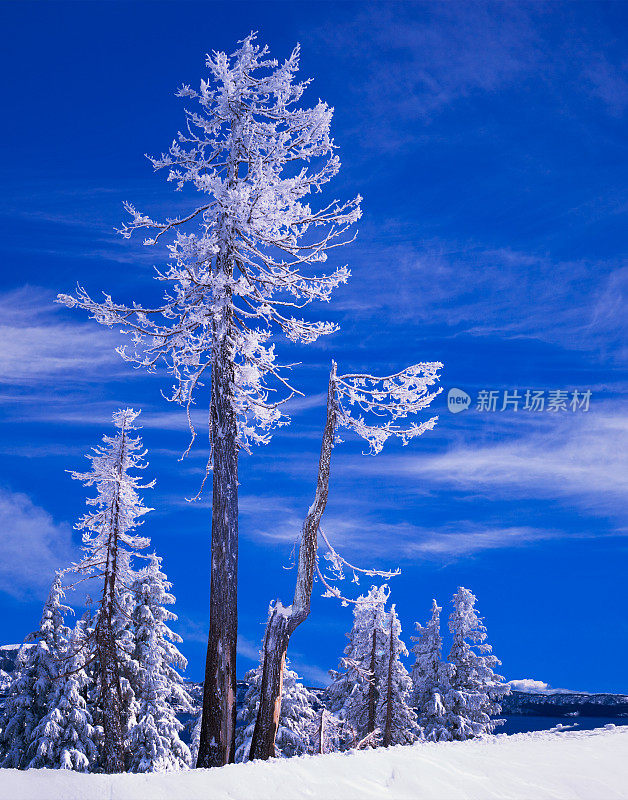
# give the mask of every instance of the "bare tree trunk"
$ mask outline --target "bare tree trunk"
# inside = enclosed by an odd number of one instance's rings
[[[390,629],[389,634],[390,638],[389,651],[388,677],[387,682],[387,705],[383,744],[386,747],[390,746],[392,739],[393,700],[393,688],[392,684],[394,652],[394,640],[393,633],[394,611],[391,611],[390,618]]]
[[[281,706],[283,671],[289,639],[296,629],[309,615],[316,557],[318,528],[328,500],[330,467],[336,428],[335,381],[336,364],[332,365],[328,389],[326,422],[323,434],[315,497],[303,524],[294,597],[292,606],[285,608],[278,599],[270,609],[263,649],[264,656],[259,709],[250,748],[250,759],[267,759],[275,756],[275,742]]]
[[[122,702],[120,678],[115,650],[115,643],[110,632],[104,627],[97,634],[97,652],[100,665],[101,693],[103,721],[103,769],[105,773],[119,773],[124,772],[124,745],[121,719],[122,715]]]
[[[319,753],[324,755],[325,751],[324,739],[325,735],[325,717],[326,711],[324,708],[321,713],[321,717],[319,729]]]
[[[234,382],[234,358],[231,331],[233,323],[231,297],[228,292],[223,309],[223,318],[218,320],[215,327],[216,348],[212,364],[211,432],[213,468],[210,608],[210,620],[204,684],[203,709],[197,767],[205,768],[223,765],[235,761],[237,612],[238,526],[238,463],[237,420],[233,402]],[[234,272],[228,251],[217,263],[217,268],[228,276]]]
[[[96,650],[100,665],[101,694],[103,717],[103,745],[104,761],[103,768],[106,773],[117,773],[124,772],[124,740],[122,728],[122,696],[119,667],[113,625],[116,602],[116,579],[118,563],[119,505],[119,489],[122,477],[126,442],[126,430],[122,426],[117,489],[112,503],[108,537],[102,601],[95,634],[96,638]]]

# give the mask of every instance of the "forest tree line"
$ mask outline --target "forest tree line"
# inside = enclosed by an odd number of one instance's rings
[[[3,767],[68,769],[83,772],[164,772],[190,768],[197,762],[203,711],[197,709],[182,674],[188,664],[176,645],[182,641],[169,625],[177,618],[171,608],[175,601],[158,555],[145,553],[151,541],[136,530],[149,510],[139,493],[155,483],[140,483],[146,453],[136,432],[138,412],[128,408],[113,415],[116,432],[90,453],[91,470],[70,473],[88,487],[96,486],[96,496],[87,498],[88,510],[76,526],[83,531],[83,559],[57,572],[37,629],[20,649],[0,717],[0,762]],[[388,610],[389,589],[385,584],[354,600],[353,624],[343,656],[324,697],[324,705],[283,662],[281,702],[275,733],[275,755],[281,757],[428,741],[462,740],[489,734],[498,723],[499,700],[508,690],[494,670],[499,663],[486,642],[486,629],[476,611],[474,594],[462,587],[453,595],[449,627],[453,640],[448,662],[443,662],[439,607],[434,600],[430,621],[418,626],[412,649],[415,659],[410,675],[401,658],[408,655],[395,605]],[[244,675],[248,686],[236,725],[236,761],[248,761],[260,713],[266,647],[261,648],[261,665]],[[64,602],[67,589],[89,580],[97,595],[71,629],[67,623],[73,611]],[[183,741],[181,715],[195,716],[190,747]]]

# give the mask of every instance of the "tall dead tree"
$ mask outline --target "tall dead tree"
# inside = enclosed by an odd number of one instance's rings
[[[324,262],[333,249],[352,240],[348,230],[361,216],[359,197],[347,202],[330,201],[315,211],[308,202],[339,172],[340,164],[330,132],[332,109],[320,101],[310,109],[297,105],[308,83],[295,81],[299,58],[298,46],[281,65],[249,35],[232,55],[214,51],[205,61],[211,76],[195,91],[184,85],[178,95],[199,102],[197,111],[186,111],[186,126],[165,155],[151,160],[156,169],[167,168],[168,178],[180,189],[189,184],[204,195],[203,202],[179,217],[156,221],[127,204],[132,219],[120,231],[125,237],[142,228],[153,233],[144,243],[151,246],[168,238],[168,265],[156,274],[168,286],[162,305],[116,304],[108,294],[98,303],[80,286],[74,296],[60,295],[60,302],[87,310],[100,324],[119,327],[133,337],[133,348],[118,350],[124,358],[151,371],[164,363],[175,380],[170,399],[186,407],[193,441],[195,434],[190,412],[203,381],[210,377],[209,418],[210,451],[205,477],[213,470],[210,615],[198,767],[220,766],[234,759],[237,619],[238,515],[238,459],[240,450],[268,442],[275,427],[289,422],[280,406],[296,392],[276,358],[274,338],[279,331],[291,341],[309,343],[338,329],[335,324],[301,319],[293,315],[313,301],[328,301],[334,289],[350,276],[345,266],[326,274],[308,274],[307,269]],[[280,388],[285,396],[270,395]]]
[[[341,597],[339,589],[324,576],[318,565],[318,537],[319,531],[328,550],[327,556],[336,577],[342,577],[343,567],[370,575],[379,574],[389,578],[393,574],[360,569],[350,564],[338,554],[320,528],[329,493],[331,458],[338,429],[342,427],[352,430],[369,443],[371,454],[379,453],[390,436],[397,436],[405,444],[435,426],[436,416],[420,424],[414,423],[402,428],[397,422],[426,408],[441,389],[431,392],[428,388],[436,383],[441,364],[437,362],[416,364],[394,375],[379,377],[363,374],[337,375],[336,363],[332,364],[328,387],[326,414],[314,501],[306,515],[301,534],[294,598],[291,606],[285,607],[278,599],[270,608],[263,647],[264,661],[259,711],[250,750],[250,759],[267,759],[274,756],[274,744],[281,706],[283,666],[290,638],[296,629],[309,616],[315,571],[325,585],[328,595]],[[369,415],[376,422],[368,422],[359,412]],[[374,730],[375,711],[373,707],[373,726]]]

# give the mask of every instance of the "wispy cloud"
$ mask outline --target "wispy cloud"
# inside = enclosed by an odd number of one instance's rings
[[[75,554],[72,545],[72,532],[69,525],[56,523],[48,512],[33,503],[27,494],[0,489],[0,518],[2,522],[2,534],[0,538],[0,590],[16,598],[41,597],[52,582],[55,570],[66,567]]]
[[[294,670],[306,685],[315,685],[323,687],[328,686],[331,680],[328,671],[317,666],[308,661],[299,653],[293,652],[293,653],[288,652],[288,656],[290,669]]]
[[[0,294],[0,382],[20,386],[40,385],[44,382],[56,383],[59,376],[63,376],[64,382],[82,380],[94,381],[95,369],[101,377],[104,368],[111,374],[121,361],[114,350],[120,339],[113,333],[93,324],[70,323],[62,320],[55,305],[53,293],[36,287],[25,286],[19,289]]]
[[[395,564],[409,561],[416,562],[416,558],[446,560],[468,557],[485,550],[511,549],[563,538],[586,538],[593,535],[588,531],[577,533],[543,527],[502,525],[491,520],[484,522],[474,522],[467,520],[458,520],[428,527],[415,524],[407,520],[386,522],[358,514],[332,516],[325,522],[325,529],[334,546],[363,560],[356,565],[365,568],[372,566],[367,559],[376,559],[378,568],[393,568]]]
[[[621,52],[614,58],[609,42],[612,33],[600,15],[599,24],[584,35],[564,8],[553,6],[550,15],[547,3],[525,4],[481,2],[452,2],[444,3],[367,3],[363,12],[320,28],[321,47],[332,49],[338,62],[359,57],[367,79],[354,86],[349,82],[344,91],[355,92],[353,141],[358,141],[364,149],[399,152],[440,133],[429,128],[436,119],[470,100],[536,87],[536,106],[542,110],[544,100],[553,107],[571,102],[567,114],[578,115],[578,105],[597,99],[599,109],[614,117],[623,114],[628,104],[628,86]],[[364,58],[362,44],[368,37],[370,58]],[[491,125],[489,118],[482,118],[482,130]],[[558,37],[555,25],[561,27]]]
[[[334,48],[338,59],[355,57],[349,42],[361,49],[361,44],[368,36],[371,58],[361,60],[367,78],[353,89],[358,92],[356,107],[360,125],[356,124],[355,135],[362,144],[372,148],[396,150],[416,140],[417,134],[408,123],[426,123],[454,103],[478,92],[495,92],[534,69],[542,58],[539,39],[528,13],[521,6],[501,5],[499,14],[492,13],[488,5],[473,3],[438,3],[420,7],[415,4],[371,4],[348,22],[325,26],[319,33],[327,48]]]
[[[466,497],[491,497],[497,500],[543,498],[587,512],[606,514],[620,519],[625,510],[625,498],[628,487],[628,418],[617,406],[608,404],[594,409],[587,413],[546,415],[535,424],[533,420],[521,418],[522,426],[520,434],[513,423],[508,434],[495,441],[485,440],[481,427],[465,431],[466,440],[460,437],[444,452],[415,454],[403,452],[395,457],[381,456],[378,465],[367,459],[353,459],[350,466],[357,474],[385,470],[387,474],[404,480],[405,490],[411,492],[414,484],[421,485],[421,492],[426,482],[434,491],[451,490],[461,493]]]
[[[260,659],[260,650],[261,644],[252,641],[241,635],[238,635],[237,644],[237,650],[238,654],[252,661],[256,664],[258,664]]]
[[[434,241],[415,248],[406,243],[381,246],[367,244],[359,257],[368,259],[371,269],[362,270],[357,266],[353,289],[359,290],[360,301],[356,306],[353,295],[340,298],[339,307],[350,317],[377,317],[383,314],[403,324],[419,327],[427,335],[437,330],[439,335],[498,336],[503,339],[529,338],[580,350],[601,348],[622,358],[625,323],[623,312],[628,286],[628,271],[625,266],[614,262],[564,261],[553,259],[546,254],[480,246],[476,243],[451,243]]]
[[[397,468],[408,475],[423,476],[434,482],[464,489],[495,492],[502,496],[517,494],[529,497],[566,497],[582,506],[615,509],[628,490],[628,419],[622,414],[601,414],[596,412],[557,422],[554,431],[548,428],[525,437],[483,446],[460,445],[445,454],[397,459]]]
[[[618,117],[622,115],[628,107],[628,82],[626,75],[625,63],[618,65],[613,63],[606,53],[598,53],[591,56],[583,70],[583,78],[592,95],[598,97],[603,103],[610,114]]]

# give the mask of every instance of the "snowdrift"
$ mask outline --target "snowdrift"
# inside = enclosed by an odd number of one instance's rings
[[[611,800],[628,798],[628,727],[607,726],[593,731],[543,732],[510,736],[499,735],[480,741],[402,746],[366,752],[339,754],[233,765],[213,770],[196,770],[180,773],[140,775],[83,775],[71,772],[44,770],[0,770],[0,796],[12,800],[400,800],[542,800]]]

